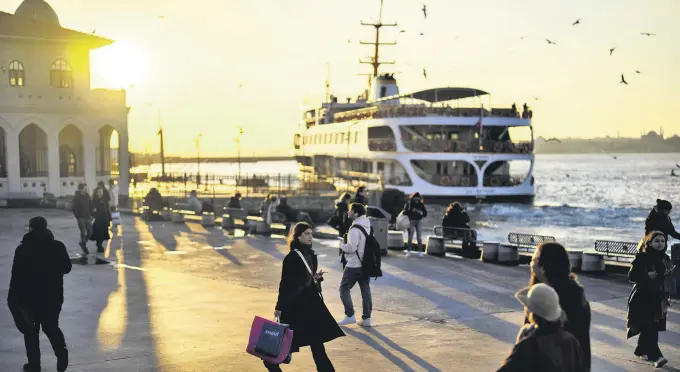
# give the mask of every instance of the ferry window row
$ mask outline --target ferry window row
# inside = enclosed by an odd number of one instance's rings
[[[357,144],[359,139],[359,131],[353,131],[351,132],[345,132],[327,133],[308,135],[303,136],[302,139],[303,145],[320,144],[348,144],[350,143]]]
[[[68,62],[62,59],[58,59],[52,63],[50,70],[50,86],[57,88],[73,88],[73,81],[72,70]],[[7,68],[9,85],[13,87],[22,87],[26,85],[26,71],[23,64],[19,61],[15,60],[10,63]],[[5,71],[5,67],[1,65],[3,74]]]

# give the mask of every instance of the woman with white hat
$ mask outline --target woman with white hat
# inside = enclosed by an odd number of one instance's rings
[[[518,335],[516,343],[511,353],[506,359],[503,365],[498,371],[503,372],[520,371],[525,372],[540,371],[563,372],[582,372],[586,370],[583,354],[577,339],[573,335],[562,328],[563,313],[559,303],[558,293],[551,287],[545,284],[536,284],[518,291],[515,296],[525,307],[525,311],[528,315],[530,323],[523,326]]]

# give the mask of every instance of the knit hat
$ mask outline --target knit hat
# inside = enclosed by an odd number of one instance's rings
[[[658,199],[656,200],[657,204],[657,207],[660,209],[669,211],[672,209],[672,205],[669,201],[660,199]]]
[[[556,291],[548,285],[540,283],[522,289],[515,294],[516,299],[530,310],[529,311],[550,322],[557,321],[561,316],[562,310],[559,304],[559,297]]]

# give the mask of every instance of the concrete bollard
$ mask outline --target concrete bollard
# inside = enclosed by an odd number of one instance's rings
[[[215,225],[215,217],[213,213],[203,213],[201,219],[201,225],[205,227],[214,227]]]
[[[221,225],[223,229],[231,229],[235,228],[235,223],[233,218],[228,214],[224,214],[222,217],[222,223]]]
[[[388,230],[388,243],[387,248],[391,250],[403,250],[404,248],[404,239],[403,232],[390,230],[389,232]]]
[[[605,263],[603,255],[597,252],[593,251],[582,251],[581,272],[600,273],[605,271]]]
[[[185,222],[185,218],[184,214],[179,211],[173,211],[172,216],[172,222],[175,223],[183,223]]]
[[[481,259],[484,262],[494,262],[498,260],[498,255],[500,243],[496,242],[484,242],[483,247]]]
[[[500,244],[498,250],[498,261],[499,263],[515,265],[519,263],[520,256],[517,247],[512,245]]]
[[[581,270],[583,251],[581,250],[567,249],[567,251],[570,263],[571,269],[573,271],[579,271]]]
[[[426,251],[427,255],[436,256],[444,256],[446,252],[444,240],[442,237],[434,236],[428,236],[426,244]]]

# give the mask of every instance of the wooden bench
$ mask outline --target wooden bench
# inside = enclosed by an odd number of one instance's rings
[[[637,253],[638,242],[626,242],[602,240],[596,240],[594,244],[595,251],[602,255],[604,260],[611,264],[619,266],[630,266]]]
[[[551,236],[546,236],[533,234],[515,233],[509,233],[508,238],[509,244],[517,248],[518,254],[526,256],[533,256],[537,246],[545,242],[556,242],[555,237]]]
[[[445,227],[440,225],[434,226],[434,236],[450,242],[460,242],[463,257],[470,258],[480,258],[480,250],[477,244],[477,234],[475,230],[468,228],[463,228]]]

